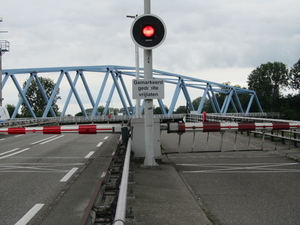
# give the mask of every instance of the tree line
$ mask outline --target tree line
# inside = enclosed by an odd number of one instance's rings
[[[283,62],[270,62],[262,64],[255,69],[248,75],[247,80],[248,87],[243,87],[243,88],[256,91],[256,93],[263,108],[264,112],[279,112],[281,118],[285,119],[300,120],[300,59],[289,69]],[[26,94],[28,101],[37,117],[41,117],[46,107],[45,98],[39,89],[41,86],[36,80],[32,80]],[[49,78],[39,77],[40,82],[42,85],[48,98],[50,97],[55,85],[54,81]],[[60,115],[59,109],[57,102],[60,98],[58,89],[52,104],[52,108],[56,115]],[[20,112],[16,117],[31,117],[30,111],[27,108],[23,101]],[[189,111],[189,107],[186,105],[181,105],[172,113],[185,113]],[[240,100],[243,108],[247,108],[250,96],[240,96]],[[213,112],[209,99],[206,99],[203,110],[209,113]],[[107,113],[115,115],[119,113],[123,113],[125,109],[114,108],[110,108]],[[216,93],[216,97],[220,105],[224,100],[227,94],[220,93]],[[195,109],[197,109],[201,101],[201,97],[197,97],[192,103]],[[11,116],[15,108],[15,105],[8,104],[6,106]],[[160,107],[154,107],[154,114],[162,114]],[[104,106],[99,106],[98,109],[99,114],[102,115],[104,110]],[[254,105],[250,111],[253,112],[258,112],[258,108]],[[88,115],[91,113],[92,109],[85,109]],[[75,116],[79,116],[83,115],[81,111],[75,114]],[[25,88],[28,80],[23,83],[23,89]],[[229,112],[234,112],[234,109],[229,108]],[[167,106],[165,106],[167,113],[169,110]],[[231,86],[230,82],[224,84]],[[241,87],[240,85],[236,85],[236,87]],[[293,91],[298,91],[297,93],[293,93]],[[48,116],[52,116],[49,112]]]
[[[251,72],[249,76],[247,81],[248,85],[248,89],[256,91],[264,111],[267,112],[280,112],[280,117],[285,119],[300,120],[300,80],[300,58],[290,69],[284,64],[281,62],[277,62],[262,64]],[[299,91],[293,94],[290,91]]]

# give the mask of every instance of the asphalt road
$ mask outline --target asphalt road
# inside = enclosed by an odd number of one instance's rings
[[[6,225],[15,224],[78,224],[95,186],[106,166],[109,158],[116,147],[119,135],[106,134],[88,135],[70,134],[56,135],[29,134],[25,135],[0,135],[0,212],[0,224]]]
[[[219,134],[211,134],[211,140],[216,140],[209,143],[209,149],[216,152],[192,153],[183,153],[191,150],[192,140],[192,132],[182,137],[180,149],[181,153],[169,154],[168,156],[191,191],[210,219],[216,224],[236,225],[279,224],[299,224],[300,218],[300,166],[299,162],[281,156],[272,151],[241,151],[231,152],[234,138],[227,137],[223,143],[226,148],[223,152],[219,152],[220,143]],[[162,144],[166,152],[177,151],[178,141],[178,136],[162,133]],[[206,145],[207,135],[197,133],[197,148],[205,151]],[[258,146],[254,147],[256,141],[252,141],[253,148],[259,149],[261,142],[257,141]],[[239,143],[247,143],[247,139],[243,141],[243,137],[239,137]],[[266,145],[274,145],[274,143],[270,143]],[[285,146],[278,146],[282,148]]]

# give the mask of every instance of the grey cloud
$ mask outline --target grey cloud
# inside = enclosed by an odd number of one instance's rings
[[[300,16],[298,11],[300,4],[297,0],[274,1],[270,0],[254,0],[250,1],[242,0],[231,0],[227,1],[215,0],[209,1],[199,0],[175,1],[163,0],[158,1],[152,0],[152,12],[159,15],[166,23],[168,31],[166,42],[154,51],[154,56],[160,59],[153,62],[158,69],[165,68],[174,72],[184,69],[194,71],[203,69],[216,68],[255,67],[268,61],[282,61],[290,66],[298,60],[300,30],[298,23]],[[6,55],[4,67],[10,68],[19,67],[38,67],[72,65],[89,65],[106,63],[124,65],[134,65],[133,43],[131,40],[129,30],[133,20],[125,18],[126,14],[143,14],[143,1],[137,0],[119,1],[115,0],[107,1],[92,0],[82,1],[61,1],[13,0],[2,3],[4,23],[0,23],[0,29],[10,30],[8,34],[1,34],[1,39],[8,39],[11,43],[11,52]]]

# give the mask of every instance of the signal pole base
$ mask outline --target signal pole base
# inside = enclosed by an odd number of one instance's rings
[[[147,157],[149,158],[146,157],[144,161],[144,164],[142,166],[143,168],[148,167],[158,167],[159,165],[159,163],[158,165],[153,157]]]
[[[134,158],[138,158],[143,159],[147,158],[147,163],[149,157],[145,150],[146,143],[148,139],[150,138],[145,135],[145,123],[144,118],[133,118],[131,122],[131,126],[132,134],[131,133],[132,141],[132,150],[134,154]],[[154,122],[154,141],[152,141],[152,145],[154,145],[154,156],[153,153],[149,153],[156,160],[160,160],[162,156],[161,151],[160,130],[160,120],[157,118],[153,118]]]

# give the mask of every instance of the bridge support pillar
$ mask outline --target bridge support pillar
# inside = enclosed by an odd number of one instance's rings
[[[146,157],[145,146],[145,139],[148,137],[145,137],[145,123],[144,118],[133,118],[131,122],[131,128],[132,146],[132,150],[134,153],[134,157],[137,158],[144,158]],[[153,142],[154,150],[154,158],[156,159],[160,159],[161,157],[161,153],[160,132],[160,120],[155,118],[153,118],[154,126],[153,125],[154,131],[154,144]]]

